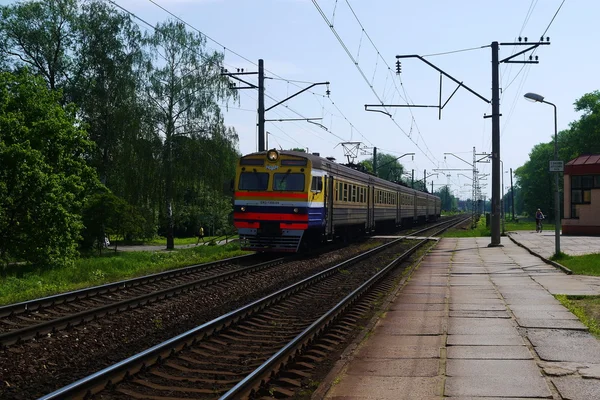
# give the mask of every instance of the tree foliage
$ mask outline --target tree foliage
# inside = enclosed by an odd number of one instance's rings
[[[96,172],[105,187],[87,199],[78,199],[69,212],[85,204],[82,247],[108,232],[119,233],[133,239],[159,233],[168,233],[171,248],[173,233],[187,235],[197,230],[199,223],[218,230],[228,230],[231,199],[229,184],[235,173],[238,139],[235,129],[225,126],[220,106],[235,96],[221,73],[223,54],[207,52],[203,35],[188,32],[183,24],[167,21],[144,34],[127,13],[102,0],[31,0],[0,7],[0,70],[15,72],[27,68],[44,82],[80,133],[86,130],[94,145],[85,147],[77,155],[90,166],[83,175]],[[11,148],[3,142],[4,157],[27,160],[14,165],[13,174],[22,174],[21,179],[38,179],[37,187],[41,187],[44,169],[30,168],[45,157],[38,157],[34,142]],[[78,236],[65,231],[66,242],[75,243]],[[3,179],[3,193],[14,189]],[[11,258],[20,261],[19,253],[11,254]],[[11,218],[3,208],[2,218]],[[36,202],[33,190],[31,201]]]
[[[532,216],[538,207],[547,215],[554,215],[554,175],[548,171],[549,161],[554,159],[554,137],[551,141],[534,146],[529,155],[529,160],[522,166],[515,170],[517,181],[515,192],[515,208],[517,213],[524,212]],[[594,91],[584,95],[574,103],[575,110],[583,113],[579,120],[570,123],[569,129],[558,132],[557,136],[558,154],[559,160],[566,162],[583,154],[600,154],[600,91]],[[560,176],[559,183],[562,193],[562,176]]]
[[[64,108],[59,105],[60,94],[48,90],[45,81],[24,71],[15,74],[0,72],[0,262],[5,268],[10,261],[25,261],[32,264],[52,266],[71,262],[76,255],[76,244],[81,228],[81,208],[86,194],[99,183],[94,172],[86,163],[84,156],[93,148],[84,130],[80,128],[75,116],[75,109],[71,106]]]
[[[173,203],[176,193],[180,191],[176,184],[179,180],[175,179],[179,158],[174,154],[184,147],[183,145],[219,132],[215,128],[222,124],[222,117],[219,102],[225,101],[236,93],[229,87],[228,80],[221,75],[222,54],[216,53],[209,54],[204,51],[205,39],[201,34],[188,32],[183,23],[169,21],[163,24],[158,24],[153,34],[146,38],[151,54],[161,58],[160,64],[153,65],[150,71],[146,92],[152,106],[151,116],[155,127],[160,133],[163,143],[162,155],[166,225],[167,248],[174,248],[174,234]],[[223,152],[219,151],[213,155],[206,152],[202,155],[213,157],[215,165],[220,161],[215,157]]]

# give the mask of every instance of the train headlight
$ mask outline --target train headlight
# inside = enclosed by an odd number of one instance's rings
[[[274,162],[278,160],[279,156],[278,151],[274,149],[267,151],[267,159],[272,162]]]
[[[243,206],[239,209],[243,212],[246,211],[246,207],[244,206]]]
[[[293,211],[294,213],[298,213],[299,209],[298,211],[298,208],[294,208]]]

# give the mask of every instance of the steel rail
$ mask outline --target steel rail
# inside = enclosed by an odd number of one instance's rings
[[[311,276],[238,309],[230,312],[131,357],[42,397],[38,400],[52,400],[76,398],[85,398],[95,394],[102,390],[108,385],[112,385],[127,377],[135,374],[146,368],[159,362],[170,355],[195,344],[197,340],[228,327],[246,317],[264,309],[269,306],[300,291],[316,282],[337,273],[338,269],[345,268],[392,246],[400,242],[402,237],[384,244]]]
[[[197,264],[182,268],[157,273],[141,277],[124,280],[64,293],[12,304],[0,306],[0,318],[29,311],[35,311],[42,308],[59,304],[63,304],[81,299],[88,298],[95,295],[108,293],[123,289],[129,288],[144,284],[186,275],[198,271],[199,269],[215,267],[229,263],[233,263],[247,260],[257,257],[257,254],[249,254],[215,261],[201,264]]]
[[[401,237],[336,265],[258,300],[206,323],[111,366],[40,398],[40,400],[45,400],[71,398],[82,398],[90,396],[102,390],[106,387],[114,384],[151,366],[169,356],[195,344],[197,340],[228,327],[244,318],[253,314],[327,277],[346,267],[363,260],[402,241],[406,237]],[[433,228],[429,227],[410,234],[415,235]],[[449,224],[449,221],[444,221],[436,226]],[[432,237],[424,238],[420,243],[427,241]]]
[[[38,337],[45,334],[93,320],[104,315],[115,313],[148,304],[152,302],[167,298],[197,287],[201,287],[228,280],[235,277],[283,263],[288,258],[282,257],[274,260],[268,261],[231,271],[156,291],[128,299],[72,314],[15,330],[0,334],[0,345],[9,345],[33,337]]]
[[[424,238],[374,275],[363,284],[352,292],[282,348],[235,386],[218,399],[223,400],[249,398],[260,387],[265,385],[272,376],[277,375],[277,370],[281,370],[291,363],[296,356],[302,353],[302,348],[310,344],[342,315],[350,306],[356,302],[376,283],[391,270],[409,257],[419,248],[427,242],[430,238]],[[469,218],[456,221],[446,221],[437,225],[449,224],[435,233],[438,234],[469,219]]]

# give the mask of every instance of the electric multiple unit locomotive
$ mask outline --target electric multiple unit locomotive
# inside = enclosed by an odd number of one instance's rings
[[[341,237],[373,233],[376,228],[406,226],[438,219],[440,215],[441,201],[439,197],[400,185],[334,162],[314,154],[290,151],[267,150],[240,157],[236,173],[234,197],[234,224],[238,231],[242,249],[260,251],[297,252],[301,243],[308,245]]]

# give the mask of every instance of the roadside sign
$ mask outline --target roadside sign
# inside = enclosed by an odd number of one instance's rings
[[[549,164],[549,172],[563,172],[564,170],[564,165],[563,161],[550,161]]]

